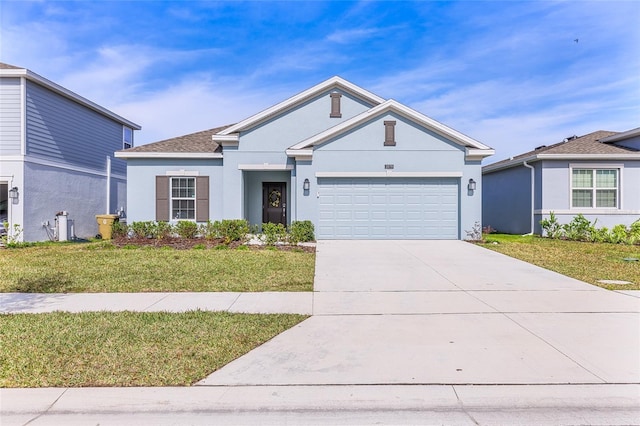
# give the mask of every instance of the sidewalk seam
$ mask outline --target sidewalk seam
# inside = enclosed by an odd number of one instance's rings
[[[53,407],[65,394],[69,389],[70,388],[65,388],[61,394],[42,412],[33,418],[27,421],[23,426],[26,426],[37,420],[41,417],[47,414]]]

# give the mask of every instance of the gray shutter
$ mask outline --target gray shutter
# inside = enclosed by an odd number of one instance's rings
[[[197,176],[196,179],[196,222],[206,222],[209,218],[209,176]]]
[[[165,176],[156,176],[156,221],[169,221],[169,177]]]

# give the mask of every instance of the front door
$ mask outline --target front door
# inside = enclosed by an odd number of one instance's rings
[[[263,215],[262,219],[263,223],[280,223],[286,226],[287,222],[286,213],[286,183],[282,182],[275,183],[267,182],[263,182]]]

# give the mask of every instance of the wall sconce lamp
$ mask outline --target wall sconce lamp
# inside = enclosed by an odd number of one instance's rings
[[[469,179],[468,188],[469,191],[475,191],[476,189],[476,183],[473,179]]]
[[[309,179],[305,179],[303,183],[303,189],[304,191],[308,191],[310,188],[310,183]]]
[[[12,187],[8,192],[8,197],[13,200],[17,200],[19,196],[19,192],[17,187]]]

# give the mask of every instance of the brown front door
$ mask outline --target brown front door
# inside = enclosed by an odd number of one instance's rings
[[[280,223],[286,226],[287,221],[286,214],[286,183],[280,182],[277,183],[263,182],[263,223]]]

